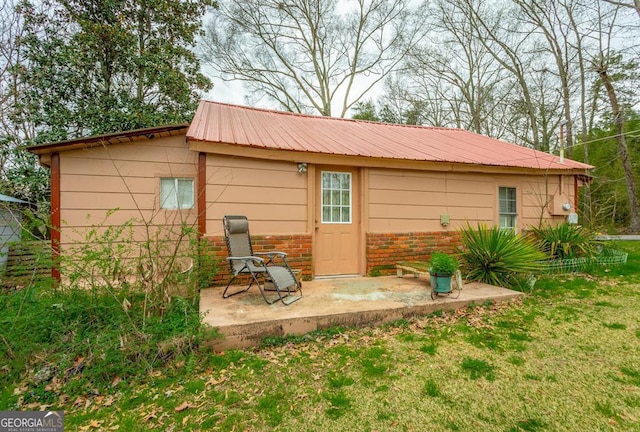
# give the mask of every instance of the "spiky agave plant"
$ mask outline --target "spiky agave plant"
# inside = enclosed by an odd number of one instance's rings
[[[478,281],[498,286],[510,287],[517,283],[519,277],[534,272],[540,268],[540,261],[545,259],[544,254],[526,237],[517,235],[511,230],[501,229],[497,226],[489,227],[480,223],[476,228],[468,225],[460,230],[463,247],[460,257],[467,279]]]
[[[580,257],[590,257],[596,254],[596,243],[594,239],[594,234],[584,227],[565,223],[554,226],[549,225],[538,228],[532,227],[531,234],[535,240],[539,242],[541,250],[548,255],[549,259],[568,259]]]

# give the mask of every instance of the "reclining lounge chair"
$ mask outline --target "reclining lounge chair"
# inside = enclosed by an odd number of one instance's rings
[[[256,283],[265,301],[270,305],[280,300],[283,304],[288,305],[302,298],[301,283],[294,275],[286,260],[287,253],[274,251],[259,253],[253,253],[247,218],[243,216],[226,215],[223,219],[225,238],[229,255],[226,259],[229,263],[232,276],[223,293],[223,299],[247,291]],[[247,275],[252,279],[247,287],[232,293],[226,293],[237,278],[243,275]],[[265,286],[268,282],[273,286],[276,296],[267,296],[265,292]]]

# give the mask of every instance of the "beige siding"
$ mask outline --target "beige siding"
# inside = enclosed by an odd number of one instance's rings
[[[207,154],[207,187],[206,191],[207,205],[207,235],[222,235],[222,217],[227,214],[235,214],[246,215],[250,221],[251,234],[302,234],[307,232],[307,187],[308,175],[298,173],[296,164],[291,162],[271,161],[255,159]]]
[[[561,222],[566,220],[566,215],[570,212],[554,212],[554,197],[560,202],[569,202],[572,207],[571,212],[577,211],[573,207],[575,203],[574,180],[572,176],[564,176],[562,180],[562,188],[559,175],[549,176],[529,177],[522,180],[522,187],[523,193],[521,197],[522,207],[520,222],[521,228],[525,229],[529,226],[537,226],[540,224]]]
[[[86,237],[87,227],[103,225],[120,225],[133,219],[137,239],[144,238],[144,224],[176,226],[184,222],[190,225],[196,224],[196,209],[188,210],[161,210],[159,205],[160,177],[184,177],[193,178],[195,183],[197,171],[197,153],[189,151],[183,135],[127,144],[115,144],[107,146],[67,151],[60,154],[61,221],[62,226],[61,241],[63,245]],[[198,193],[196,183],[194,193]]]
[[[561,189],[559,176],[496,175],[472,173],[452,173],[394,169],[371,168],[364,171],[369,189],[365,194],[367,202],[363,214],[369,215],[365,224],[372,233],[399,232],[450,231],[470,223],[498,223],[498,186],[516,187],[518,191],[518,227],[522,229],[543,221],[565,221],[566,215],[552,215],[562,200],[574,203],[573,177],[565,176]],[[191,177],[197,180],[197,152],[189,151],[184,135],[125,144],[61,152],[61,211],[63,244],[81,238],[87,227],[100,224],[120,225],[134,218],[138,229],[144,226],[142,220],[165,225],[196,224],[197,209],[179,211],[159,210],[159,177]],[[206,160],[206,178],[207,234],[213,236],[222,234],[222,217],[226,214],[244,214],[250,219],[252,234],[309,234],[309,174],[298,174],[297,163],[208,154]],[[440,214],[449,214],[450,223],[446,228],[440,224]],[[106,213],[117,208],[115,212],[105,220]]]
[[[538,225],[540,221],[561,221],[566,219],[566,214],[552,216],[550,202],[562,192],[562,201],[574,202],[573,179],[570,175],[564,178],[561,192],[559,186],[559,176],[496,175],[468,173],[439,173],[415,171],[370,169],[368,181],[370,187],[368,198],[369,231],[373,233],[401,232],[448,231],[457,229],[469,223],[473,225],[480,223],[492,225],[498,222],[498,190],[500,186],[513,187],[517,188],[518,210],[517,223],[520,230],[532,225]],[[450,224],[445,227],[440,224],[440,214],[449,214]]]

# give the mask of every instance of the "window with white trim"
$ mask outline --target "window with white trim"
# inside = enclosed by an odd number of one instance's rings
[[[515,231],[516,227],[517,209],[517,198],[516,188],[508,187],[499,187],[499,226],[503,229],[510,229]]]
[[[325,172],[323,171],[321,175],[322,189],[321,205],[322,209],[322,223],[340,223],[344,224],[351,223],[352,217],[352,177],[351,173],[345,172]]]
[[[194,208],[194,180],[191,178],[160,178],[160,209],[190,209]]]

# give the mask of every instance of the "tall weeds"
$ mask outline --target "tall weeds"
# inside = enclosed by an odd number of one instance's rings
[[[60,392],[84,393],[96,387],[107,388],[115,380],[137,380],[174,358],[189,355],[199,349],[202,340],[215,336],[211,330],[203,327],[199,313],[199,286],[207,284],[217,270],[215,259],[210,257],[199,243],[196,229],[185,223],[173,225],[156,225],[132,219],[120,224],[111,223],[110,219],[117,211],[109,211],[102,222],[75,233],[78,240],[62,246],[62,253],[57,263],[63,278],[58,288],[36,283],[22,290],[6,292],[0,296],[0,359],[5,372],[0,379],[4,387],[20,381],[23,388],[27,388],[25,403],[53,403]]]

